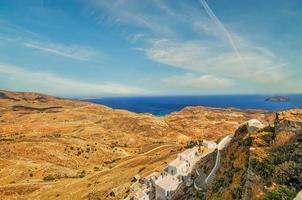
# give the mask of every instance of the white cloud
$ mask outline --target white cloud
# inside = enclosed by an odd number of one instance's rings
[[[54,43],[24,42],[22,44],[26,47],[39,50],[44,52],[47,53],[67,58],[82,61],[90,61],[99,62],[104,59],[104,55],[103,54],[91,48],[82,46],[74,45],[67,46],[67,45],[60,44]]]
[[[209,16],[213,21],[222,31],[225,36],[232,47],[238,58],[241,63],[243,64],[243,60],[241,55],[230,33],[221,22],[212,10],[208,5],[205,0],[200,0],[200,2],[206,11]]]
[[[0,24],[2,31],[0,31],[0,41],[13,44],[21,45],[27,48],[32,48],[30,49],[38,50],[44,53],[62,57],[79,61],[87,61],[99,63],[103,61],[106,57],[104,53],[88,46],[79,45],[75,44],[68,45],[61,43],[51,42],[46,38],[41,35],[11,23],[7,21],[0,20]]]
[[[64,78],[54,74],[42,71],[38,72],[29,71],[23,68],[17,66],[6,64],[0,64],[0,76],[2,76],[9,81],[11,85],[8,89],[40,92],[55,95],[66,96],[70,96],[77,95],[95,97],[93,96],[116,95],[124,95],[145,94],[149,94],[143,89],[129,86],[116,83],[90,83]]]
[[[204,9],[197,8],[181,2],[177,2],[173,5],[163,1],[155,0],[148,2],[148,5],[158,6],[157,7],[161,13],[156,14],[162,20],[157,20],[145,7],[141,6],[141,1],[117,1],[117,3],[109,3],[108,1],[92,0],[94,4],[109,10],[108,15],[115,22],[129,24],[148,29],[150,33],[144,33],[145,37],[140,38],[141,43],[140,47],[133,48],[144,52],[149,59],[175,68],[179,68],[191,73],[195,73],[195,77],[185,77],[186,79],[191,78],[193,83],[200,74],[206,74],[212,77],[219,77],[227,80],[231,79],[238,83],[243,82],[247,85],[252,85],[255,92],[262,90],[273,91],[273,90],[288,91],[293,91],[298,89],[299,80],[294,80],[292,72],[287,63],[269,49],[250,41],[242,35],[233,31],[231,26],[226,25],[222,23],[204,0],[199,0]],[[183,28],[184,32],[196,34],[200,36],[191,38],[183,37]],[[138,33],[134,31],[132,37],[135,38]],[[175,77],[168,78],[168,80],[174,80]],[[174,8],[174,6],[178,8],[177,12]],[[238,88],[243,87],[238,85]]]
[[[99,63],[106,59],[106,55],[102,52],[88,46],[73,44],[68,45],[61,43],[52,42],[46,38],[41,35],[11,23],[9,21],[5,21],[0,19],[0,41],[25,46],[23,47],[29,48],[43,52],[49,54],[62,57],[79,61],[87,61]]]
[[[152,34],[159,35],[174,36],[175,32],[168,26],[164,25],[160,22],[167,21],[158,15],[152,14],[148,11],[150,7],[144,7],[144,2],[140,0],[134,0],[130,1],[124,0],[118,0],[113,2],[110,0],[90,0],[91,6],[99,12],[99,14],[96,12],[90,17],[99,23],[99,21],[103,22],[107,21],[111,25],[115,25],[120,26],[118,25],[125,24],[130,25],[134,27],[138,27],[148,31]],[[145,5],[152,6],[153,1],[150,1]],[[107,14],[106,18],[100,17],[106,13]]]
[[[0,22],[1,32],[5,33],[11,36],[14,35],[16,35],[20,36],[20,34],[25,35],[23,36],[34,37],[41,37],[40,35],[35,32],[29,30],[25,28],[15,24],[12,24],[11,22],[1,19],[0,18]]]
[[[180,42],[176,42],[168,40],[156,40],[150,41],[151,47],[143,50],[150,59],[160,63],[169,65],[173,67],[215,75],[217,77],[222,76],[234,79],[245,80],[250,82],[263,83],[267,83],[271,82],[273,84],[277,82],[288,78],[289,74],[284,69],[285,64],[276,62],[274,57],[269,54],[263,54],[263,49],[259,50],[256,48],[246,48],[241,52],[242,56],[247,64],[243,68],[240,64],[239,58],[221,44],[213,43],[209,42],[205,43],[198,41]],[[220,46],[220,50],[219,54],[217,53],[218,45]]]
[[[211,75],[196,76],[193,74],[187,74],[179,76],[174,76],[163,79],[163,82],[166,87],[173,88],[182,88],[200,90],[221,90],[230,88],[234,84],[233,80],[229,79],[222,78]]]

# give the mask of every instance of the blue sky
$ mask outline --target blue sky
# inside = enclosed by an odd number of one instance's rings
[[[302,93],[302,36],[302,2],[298,0],[185,0],[114,0],[0,0],[0,89],[41,92],[53,95],[86,97],[143,95],[191,95],[214,94],[265,94]]]

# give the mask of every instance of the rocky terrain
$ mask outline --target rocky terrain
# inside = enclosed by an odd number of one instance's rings
[[[160,170],[192,141],[207,139],[218,140],[224,136],[234,132],[241,123],[252,118],[256,118],[268,125],[274,120],[272,113],[256,110],[218,109],[202,107],[188,107],[182,110],[163,117],[156,117],[149,114],[138,114],[123,110],[115,110],[105,106],[75,100],[63,99],[35,93],[0,91],[0,199],[122,199],[127,193],[133,176],[137,174],[146,175],[155,170]],[[281,130],[283,126],[281,122],[277,127]]]
[[[184,199],[237,200],[261,199],[268,200],[291,200],[295,198],[298,192],[302,190],[302,109],[294,109],[276,113],[274,124],[264,125],[260,122],[256,120],[251,120],[247,123],[242,124],[236,131],[233,139],[228,147],[223,150],[221,160],[221,165],[212,184],[208,186],[207,191],[197,191],[190,187],[186,188],[186,191],[177,199]],[[207,165],[201,165],[199,168],[207,173],[208,170],[202,169]]]

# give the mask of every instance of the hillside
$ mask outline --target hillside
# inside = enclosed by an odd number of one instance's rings
[[[221,166],[212,185],[210,186],[205,199],[255,199],[276,200],[278,199],[289,200],[293,199],[302,188],[302,109],[284,111],[276,113],[276,119],[273,125],[264,127],[257,130],[250,130],[248,125],[244,124],[237,129],[233,140],[229,146],[223,152]]]
[[[235,131],[239,124],[251,118],[256,118],[268,124],[273,120],[272,114],[267,112],[254,110],[220,109],[201,107],[188,107],[182,110],[163,117],[156,117],[149,114],[138,114],[123,110],[116,110],[101,105],[74,100],[58,98],[36,93],[29,93],[0,91],[0,199],[105,199],[121,199],[127,192],[133,176],[137,174],[145,175],[155,170],[163,168],[167,162],[175,158],[176,154],[184,149],[188,142],[203,139],[218,139]]]

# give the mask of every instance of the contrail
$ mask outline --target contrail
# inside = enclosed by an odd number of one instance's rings
[[[243,61],[243,60],[230,34],[228,31],[217,17],[212,10],[208,5],[205,0],[200,0],[200,2],[206,11],[209,16],[214,22],[216,24],[221,28],[227,38],[229,42],[236,54],[242,64],[244,64]]]

